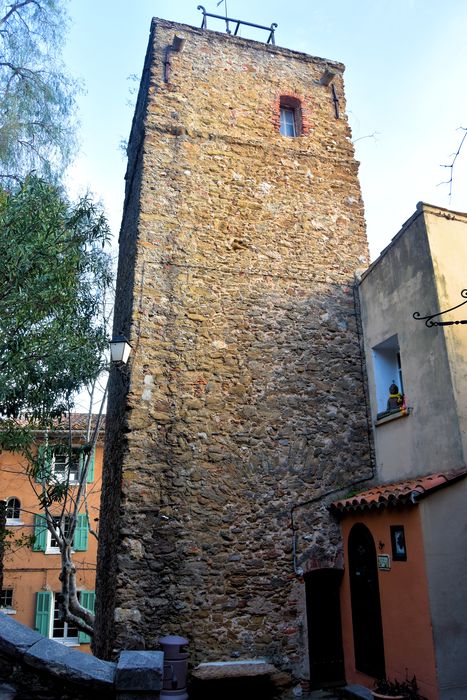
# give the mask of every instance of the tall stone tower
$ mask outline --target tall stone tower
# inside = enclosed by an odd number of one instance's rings
[[[342,566],[338,530],[327,512],[328,495],[369,474],[370,461],[360,352],[353,297],[353,275],[367,254],[363,209],[344,101],[343,65],[264,43],[157,19],[153,23],[130,140],[115,312],[115,330],[127,334],[133,348],[129,369],[112,377],[107,422],[106,466],[101,515],[96,650],[103,657],[124,646],[154,648],[160,634],[179,633],[189,638],[192,661],[266,657],[297,677],[306,677],[314,638],[312,573]]]

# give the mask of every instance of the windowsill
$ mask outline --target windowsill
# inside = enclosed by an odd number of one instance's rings
[[[19,519],[7,519],[6,522],[6,526],[23,526],[24,524],[24,522]]]
[[[408,407],[402,411],[398,411],[387,415],[378,419],[377,419],[374,424],[376,428],[384,424],[403,418],[407,417],[412,411],[412,407]]]
[[[0,613],[2,613],[8,615],[14,615],[16,614],[16,610],[11,608],[0,608]]]
[[[67,639],[67,638],[52,637],[53,641],[68,647],[77,647],[81,646],[77,638],[71,638]]]

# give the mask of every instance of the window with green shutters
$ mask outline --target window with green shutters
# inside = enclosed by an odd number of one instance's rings
[[[48,531],[45,516],[35,514],[34,517],[34,539],[32,547],[33,551],[40,551],[45,552],[47,547]]]
[[[50,614],[52,603],[52,593],[48,591],[39,591],[36,595],[35,629],[41,634],[46,637],[49,637],[50,627]]]
[[[95,610],[95,592],[82,590],[80,593],[80,602],[83,607],[89,611],[94,614]],[[78,637],[80,643],[91,643],[91,637],[87,634],[80,631]]]
[[[93,483],[94,479],[94,468],[95,454],[95,450],[93,450],[90,456],[88,471],[86,481],[88,483]],[[80,467],[81,465],[80,474],[84,468],[85,464],[86,456],[87,456],[83,451],[80,456]]]
[[[60,611],[57,601],[56,594],[48,591],[41,591],[36,594],[35,629],[44,636],[68,643],[90,643],[90,636],[77,630],[77,628],[61,619]],[[78,591],[78,597],[83,607],[94,613],[95,603],[95,591]]]
[[[53,451],[51,447],[46,445],[41,445],[38,447],[37,460],[37,467],[35,477],[35,481],[38,483],[45,479],[47,481],[50,477],[52,469]]]
[[[34,518],[34,534],[33,551],[41,551],[50,554],[59,553],[58,543],[47,528],[45,516],[35,514]],[[79,514],[77,517],[77,522],[74,536],[73,547],[74,551],[87,551],[88,545],[88,519],[86,514]],[[68,531],[69,515],[65,517],[65,535]]]
[[[36,479],[36,483],[41,483],[44,479],[49,482],[52,476],[58,481],[65,481],[67,478],[71,486],[77,484],[84,468],[87,454],[82,448],[74,447],[71,451],[71,457],[66,445],[47,446],[43,445],[38,448]],[[94,479],[94,472],[95,450],[93,450],[90,456],[89,464],[86,481],[88,483],[93,483]]]
[[[88,519],[86,514],[79,514],[77,517],[77,523],[74,536],[74,551],[86,551],[88,546]]]

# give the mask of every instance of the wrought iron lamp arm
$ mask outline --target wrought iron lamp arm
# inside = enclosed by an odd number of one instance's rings
[[[422,317],[418,311],[413,313],[413,318],[416,320],[424,320],[427,327],[442,326],[465,324],[467,324],[467,319],[462,320],[448,321],[433,321],[432,319],[455,310],[467,304],[467,289],[463,289],[461,292],[461,297],[466,300],[459,304],[448,309],[431,315],[424,316]]]

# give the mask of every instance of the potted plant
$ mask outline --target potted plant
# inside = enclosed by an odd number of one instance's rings
[[[414,676],[410,681],[407,677],[405,681],[390,680],[386,678],[375,681],[374,689],[371,691],[374,698],[378,698],[380,700],[393,700],[397,699],[402,700],[425,700],[419,693],[416,677]]]

